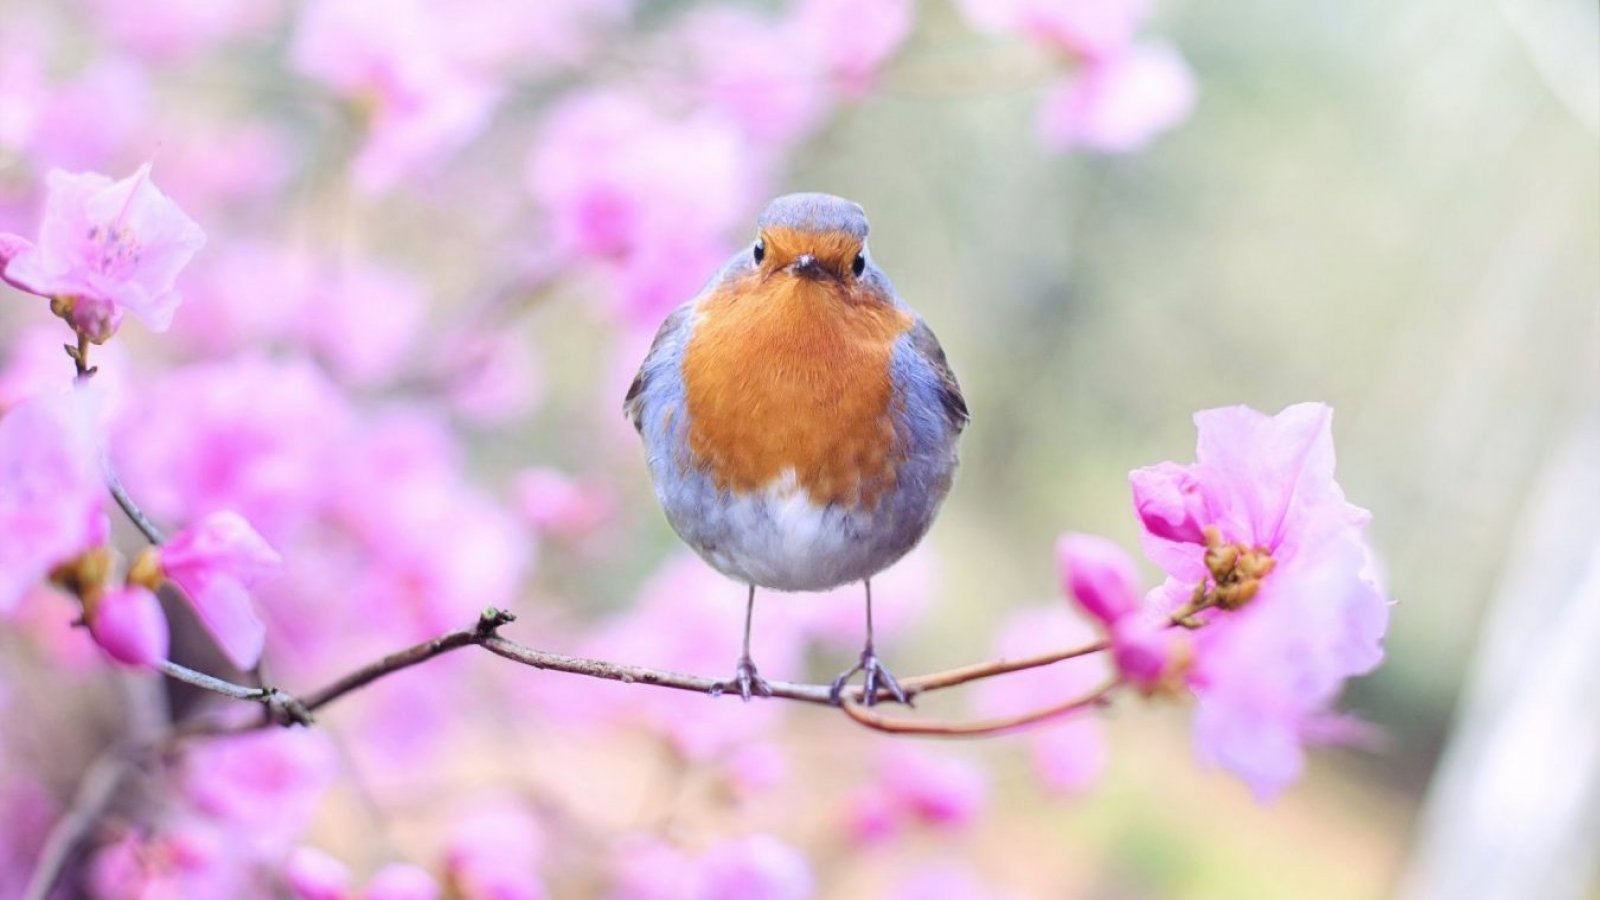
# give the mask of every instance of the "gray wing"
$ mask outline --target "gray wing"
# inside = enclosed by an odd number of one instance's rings
[[[919,318],[909,333],[912,348],[931,368],[937,380],[935,387],[940,407],[950,427],[958,434],[970,420],[970,414],[959,384],[936,337],[925,321]]]
[[[667,316],[654,338],[637,374],[630,385],[623,402],[623,413],[636,429],[642,433],[644,424],[646,394],[650,389],[654,379],[659,376],[665,367],[671,365],[680,357],[683,338],[692,313],[694,304],[690,302],[679,307]]]

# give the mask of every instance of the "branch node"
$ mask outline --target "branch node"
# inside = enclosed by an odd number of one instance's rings
[[[516,620],[516,616],[509,612],[493,607],[487,607],[482,611],[474,629],[475,635],[480,638],[495,636],[499,628]]]
[[[263,688],[260,699],[264,704],[271,721],[284,727],[290,727],[295,725],[308,726],[314,724],[315,719],[310,709],[299,698],[275,688]]]

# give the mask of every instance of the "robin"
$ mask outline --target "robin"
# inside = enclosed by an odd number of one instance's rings
[[[624,411],[643,438],[657,495],[671,527],[711,566],[748,586],[743,648],[733,683],[743,698],[772,693],[749,655],[755,590],[821,591],[860,580],[866,594],[866,640],[859,662],[832,681],[834,703],[852,676],[863,672],[865,701],[872,704],[881,688],[903,703],[907,695],[874,654],[870,578],[904,556],[925,535],[950,487],[957,463],[956,442],[970,416],[962,392],[931,329],[899,296],[867,251],[868,223],[862,206],[828,194],[802,193],[777,197],[759,215],[757,239],[727,262],[698,295],[666,316],[625,398]]]

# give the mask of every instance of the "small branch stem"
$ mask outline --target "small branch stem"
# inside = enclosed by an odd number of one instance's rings
[[[107,460],[103,467],[104,478],[108,489],[117,504],[129,520],[145,537],[152,545],[161,545],[165,540],[164,534],[141,509],[130,496]]]
[[[1058,704],[1014,716],[994,718],[963,723],[927,722],[888,717],[854,701],[848,701],[843,704],[844,713],[855,722],[871,729],[893,734],[950,737],[977,737],[1003,734],[1034,724],[1107,704],[1110,696],[1121,683],[1118,679],[1112,679],[1089,694]]]
[[[38,861],[21,896],[25,900],[47,900],[84,841],[111,803],[132,765],[122,747],[113,746],[102,753],[91,765],[80,784],[70,807],[51,829],[40,852]]]

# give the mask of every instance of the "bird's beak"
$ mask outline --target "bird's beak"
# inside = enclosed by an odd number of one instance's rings
[[[801,254],[792,261],[789,268],[798,276],[810,279],[819,279],[831,273],[811,254]]]

